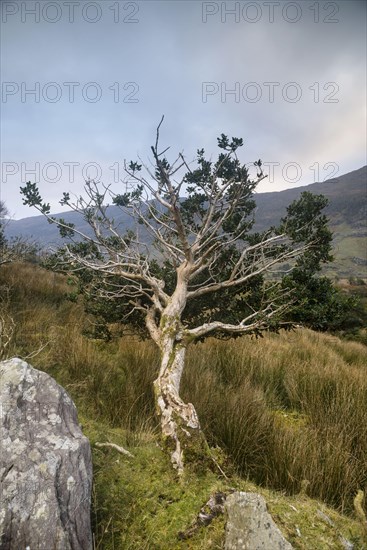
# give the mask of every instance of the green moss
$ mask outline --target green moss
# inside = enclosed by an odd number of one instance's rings
[[[308,419],[307,415],[303,414],[298,411],[292,410],[285,410],[277,410],[273,411],[274,416],[277,422],[281,425],[295,430],[304,428],[308,423]]]
[[[98,548],[109,549],[188,548],[204,549],[209,548],[221,548],[224,532],[224,517],[214,520],[210,526],[202,529],[188,542],[179,540],[178,533],[186,530],[195,519],[199,511],[211,494],[222,488],[221,480],[209,470],[200,476],[188,471],[179,482],[167,456],[158,445],[156,440],[147,441],[143,433],[141,444],[129,449],[133,454],[134,458],[125,457],[113,449],[95,447],[94,442],[109,440],[126,447],[126,432],[118,429],[110,430],[107,425],[102,425],[82,417],[84,431],[90,439],[92,446],[94,470],[94,491],[93,508],[94,530]]]
[[[301,496],[285,498],[273,495],[268,501],[268,509],[276,522],[295,549],[306,550],[314,548],[321,550],[344,550],[343,540],[347,540],[354,544],[354,550],[364,550],[367,542],[364,538],[362,526],[356,521],[340,514],[320,502]]]
[[[133,447],[128,445],[130,434],[122,429],[110,429],[108,425],[81,415],[80,419],[85,433],[91,440],[94,469],[93,521],[96,549],[111,550],[161,549],[166,550],[194,549],[206,550],[223,548],[225,516],[218,516],[209,526],[199,528],[193,537],[187,540],[180,540],[178,534],[191,526],[200,510],[212,494],[218,491],[228,491],[232,489],[262,493],[274,519],[286,537],[296,549],[309,550],[343,549],[342,538],[353,542],[355,550],[366,548],[361,524],[328,508],[318,501],[302,496],[290,497],[261,488],[232,474],[228,480],[208,468],[199,474],[188,468],[182,479],[178,480],[167,455],[160,447],[154,434],[143,432],[135,435]],[[109,441],[125,446],[135,457],[129,458],[112,449],[95,447],[95,441]],[[216,449],[213,454],[224,463],[223,452]],[[333,525],[328,522],[323,514],[329,518]]]
[[[180,440],[183,451],[183,459],[185,467],[186,467],[197,474],[205,473],[208,469],[213,469],[214,464],[210,456],[210,450],[208,444],[202,431],[197,429],[189,429],[190,435],[191,436],[187,437],[184,431],[180,430]],[[183,430],[187,431],[187,427],[185,425]]]
[[[177,332],[181,327],[180,328],[181,323],[180,318],[178,315],[172,316],[166,315],[162,315],[160,322],[160,328],[162,332],[163,335],[167,335],[171,337],[174,337],[177,333]]]

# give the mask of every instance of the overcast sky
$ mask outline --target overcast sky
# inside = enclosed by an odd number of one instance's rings
[[[123,176],[123,159],[148,158],[156,127],[163,113],[162,146],[171,146],[172,154],[183,150],[188,160],[193,160],[197,149],[204,147],[209,154],[217,154],[216,139],[221,133],[243,138],[242,161],[249,162],[262,158],[269,176],[257,190],[266,192],[304,185],[359,168],[366,163],[366,4],[365,0],[347,1],[250,2],[148,1],[131,2],[106,0],[98,2],[57,0],[36,2],[2,1],[1,47],[2,83],[1,161],[2,165],[1,195],[15,219],[38,214],[22,204],[18,186],[28,180],[38,182],[42,193],[55,212],[63,210],[58,203],[64,190],[81,193],[85,177],[97,178],[116,187]]]

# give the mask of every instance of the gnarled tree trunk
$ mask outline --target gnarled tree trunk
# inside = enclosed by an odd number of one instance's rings
[[[189,403],[184,403],[179,394],[181,378],[184,369],[187,344],[180,334],[180,325],[177,320],[165,318],[165,324],[161,341],[161,365],[158,377],[154,383],[156,406],[157,412],[160,419],[163,438],[170,451],[172,464],[181,475],[183,471],[184,463],[202,461],[207,456],[207,443],[201,430],[199,420],[193,404]]]

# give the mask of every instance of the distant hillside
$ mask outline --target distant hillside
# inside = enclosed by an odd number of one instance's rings
[[[29,217],[18,220],[11,220],[6,227],[6,234],[8,238],[22,236],[33,240],[41,245],[41,247],[56,247],[62,245],[65,241],[60,237],[59,232],[55,224],[50,224],[42,214],[38,216]],[[77,228],[83,233],[91,236],[92,232],[90,227],[80,214],[72,211],[66,211],[53,215],[57,218],[62,218],[69,223],[74,223]],[[119,207],[115,206],[109,206],[109,213],[110,217],[115,219],[121,229],[121,232],[133,227],[132,219],[128,216],[123,215]]]
[[[256,195],[257,210],[256,215],[256,229],[263,230],[270,226],[278,223],[280,218],[286,213],[286,207],[304,191],[309,191],[315,194],[322,194],[329,198],[329,205],[326,210],[334,236],[333,240],[335,261],[332,265],[328,266],[327,270],[330,274],[346,277],[352,276],[367,278],[367,166],[364,167],[339,177],[305,186],[272,193],[260,193]]]
[[[255,194],[257,206],[256,219],[256,230],[262,230],[278,223],[280,219],[286,212],[286,207],[304,191],[309,191],[316,194],[323,194],[329,198],[330,203],[327,209],[327,214],[330,220],[330,226],[334,234],[334,247],[335,263],[327,268],[328,273],[342,277],[367,277],[367,166],[346,174],[323,182],[277,192]],[[43,246],[58,246],[61,242],[56,226],[49,224],[43,215],[10,222],[7,229],[8,236],[23,236],[34,239]],[[132,222],[130,218],[122,215],[118,207],[110,206],[110,214],[119,224],[122,230],[132,227]],[[60,214],[66,221],[76,223],[81,230],[88,233],[88,225],[80,220],[80,216],[72,211]]]

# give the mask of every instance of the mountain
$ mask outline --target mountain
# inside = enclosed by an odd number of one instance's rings
[[[354,276],[363,278],[367,276],[367,165],[357,170],[329,180],[278,192],[260,193],[255,195],[257,205],[255,230],[263,230],[278,223],[281,217],[285,215],[287,206],[294,200],[298,198],[303,191],[309,191],[316,194],[322,194],[329,198],[330,203],[326,211],[334,237],[333,241],[335,262],[325,269],[329,274],[344,277]],[[40,243],[41,246],[58,246],[62,242],[55,226],[48,223],[44,216],[38,216],[10,221],[7,227],[7,237],[23,236]],[[127,216],[123,216],[119,208],[115,206],[109,206],[109,215],[117,220],[122,230],[132,228],[132,220]],[[89,226],[76,212],[66,212],[55,216],[63,217],[67,222],[75,223],[81,231],[89,233]]]
[[[56,225],[49,223],[43,214],[18,220],[10,220],[6,227],[6,235],[8,238],[19,237],[21,236],[37,243],[44,248],[53,247],[57,247],[61,245],[65,242],[60,236]],[[92,235],[91,228],[78,212],[71,211],[67,211],[52,215],[56,218],[62,218],[68,223],[74,223],[78,230],[83,233],[90,236]],[[133,227],[133,221],[129,216],[125,216],[117,206],[109,206],[108,209],[110,218],[117,220],[119,229],[120,227],[122,232]]]
[[[359,169],[338,177],[329,180],[278,192],[262,193],[256,194],[257,211],[255,228],[260,231],[278,223],[280,219],[286,212],[286,208],[289,204],[300,196],[301,192],[307,191],[317,194],[322,194],[329,198],[329,204],[325,211],[329,219],[329,226],[333,233],[333,253],[336,260],[325,269],[331,275],[337,275],[342,278],[351,276],[363,278],[367,278],[367,165]]]

